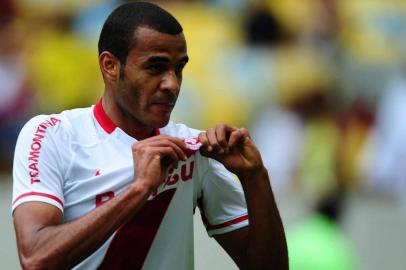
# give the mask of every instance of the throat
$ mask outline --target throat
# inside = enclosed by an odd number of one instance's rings
[[[156,135],[159,135],[159,129],[157,128],[134,125],[134,121],[128,122],[127,121],[118,126],[126,133],[130,136],[138,140],[138,141],[152,137]]]

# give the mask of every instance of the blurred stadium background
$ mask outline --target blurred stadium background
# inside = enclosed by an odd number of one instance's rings
[[[404,0],[195,0],[157,2],[172,12],[183,24],[191,60],[186,69],[180,98],[173,119],[203,129],[220,122],[249,127],[264,157],[286,229],[292,269],[349,269],[406,269],[406,4]],[[97,39],[103,22],[109,12],[122,1],[94,0],[81,1],[75,0],[0,0],[0,256],[3,269],[19,269],[10,209],[12,179],[11,172],[14,146],[19,130],[28,119],[35,115],[94,104],[100,97],[103,87],[97,61]],[[237,269],[212,239],[208,239],[197,215],[195,238],[196,269]]]

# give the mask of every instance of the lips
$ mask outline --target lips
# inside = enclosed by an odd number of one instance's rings
[[[161,110],[168,111],[172,111],[173,108],[175,104],[175,102],[171,101],[159,101],[151,103],[151,106],[159,108]]]
[[[175,102],[173,101],[155,101],[151,103],[154,104],[165,105],[174,106],[175,104]]]

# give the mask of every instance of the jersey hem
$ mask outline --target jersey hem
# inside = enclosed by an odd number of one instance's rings
[[[27,192],[29,193],[24,193],[20,195],[15,199],[13,200],[12,205],[12,211],[13,211],[20,205],[27,202],[33,202],[35,201],[47,203],[55,206],[63,212],[64,205],[62,201],[57,197],[53,195],[45,193],[37,192]]]
[[[219,229],[242,222],[243,221],[248,220],[248,215],[243,215],[243,216],[227,221],[220,224],[215,225],[207,224],[207,230],[212,230]]]
[[[214,225],[208,223],[208,222],[205,216],[203,219],[204,223],[206,227],[207,233],[208,231],[209,236],[211,236],[224,233],[247,226],[249,223],[249,218],[247,213],[243,215],[233,219],[231,219],[222,223]]]
[[[209,237],[213,237],[213,236],[227,233],[241,228],[245,227],[249,225],[249,221],[247,220],[243,221],[241,221],[241,222],[218,229],[208,230],[207,232],[209,236]]]

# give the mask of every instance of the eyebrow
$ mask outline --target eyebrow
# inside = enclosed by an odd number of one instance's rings
[[[180,63],[181,62],[186,64],[189,60],[189,57],[187,55],[183,57],[180,59]]]
[[[150,63],[168,62],[170,62],[169,58],[164,56],[152,56],[148,58],[147,62]],[[179,62],[185,63],[185,64],[189,61],[189,57],[187,56],[185,56],[181,58]]]

